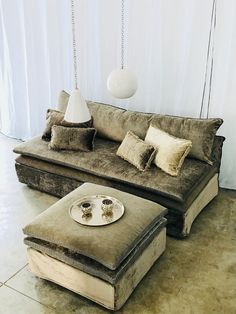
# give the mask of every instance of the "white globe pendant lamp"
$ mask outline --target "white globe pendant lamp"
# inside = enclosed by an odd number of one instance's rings
[[[123,99],[132,97],[135,93],[137,89],[137,80],[134,74],[128,69],[120,68],[122,69],[117,69],[112,71],[109,76],[107,80],[107,87],[113,97]]]
[[[116,98],[123,99],[129,98],[133,96],[137,90],[138,84],[136,77],[132,71],[124,67],[124,0],[121,0],[121,67],[122,68],[113,70],[108,77],[107,82],[107,87],[108,91],[112,94],[112,96]]]
[[[76,123],[82,123],[87,122],[91,120],[91,116],[86,102],[83,97],[78,88],[77,65],[76,39],[75,28],[75,5],[74,0],[71,0],[71,15],[72,27],[73,49],[74,73],[75,88],[72,92],[68,103],[64,118],[67,122]]]

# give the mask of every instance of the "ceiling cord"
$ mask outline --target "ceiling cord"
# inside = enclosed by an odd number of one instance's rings
[[[206,90],[207,75],[207,71],[209,62],[210,54],[210,50],[211,42],[213,34],[213,30],[215,33],[216,21],[216,0],[213,0],[212,7],[211,19],[211,23],[209,35],[208,46],[207,53],[207,57],[205,73],[205,77],[203,91],[202,99],[201,104],[200,113],[199,117],[202,118],[204,103],[205,94]],[[214,41],[212,44],[212,55],[211,64],[209,88],[208,102],[207,107],[207,118],[209,114],[210,97],[211,91],[212,74],[213,70],[213,59],[214,45]]]
[[[74,72],[74,81],[75,87],[77,90],[78,84],[78,77],[77,72],[78,74],[77,63],[77,59],[76,42],[76,37],[75,20],[75,4],[74,0],[71,0],[71,16],[72,32],[72,36],[73,54]]]
[[[125,30],[124,15],[125,5],[124,0],[121,0],[121,69],[124,69],[124,36]]]

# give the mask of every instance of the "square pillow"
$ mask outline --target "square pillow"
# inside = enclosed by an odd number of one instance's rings
[[[42,139],[46,141],[50,141],[51,137],[51,132],[53,124],[54,125],[60,125],[68,127],[73,127],[82,128],[91,127],[92,125],[92,120],[89,121],[84,123],[74,123],[68,122],[64,120],[64,113],[60,111],[51,109],[49,109],[47,110],[46,119],[46,126],[42,136]]]
[[[173,176],[177,176],[178,175],[185,158],[190,151],[192,147],[192,141],[188,140],[177,138],[157,128],[150,126],[148,130],[144,141],[154,146],[157,150],[156,157],[155,155],[154,161],[155,165],[162,169],[165,172]]]
[[[155,148],[151,145],[147,143],[146,143],[133,133],[129,130],[126,135],[118,149],[116,154],[133,165],[141,171],[143,171],[147,169],[150,165],[155,155]]]
[[[53,150],[71,150],[78,151],[76,150],[86,151],[84,152],[92,151],[94,147],[94,139],[96,134],[96,130],[93,128],[74,128],[55,125],[52,128],[52,134],[51,141],[49,144],[49,148]]]

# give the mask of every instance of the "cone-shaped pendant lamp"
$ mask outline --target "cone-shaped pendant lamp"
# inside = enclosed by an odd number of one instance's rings
[[[73,48],[74,70],[75,89],[73,91],[70,96],[64,119],[69,122],[76,123],[82,123],[87,122],[91,120],[91,116],[85,100],[84,99],[78,88],[77,67],[77,61],[76,44],[75,23],[75,7],[74,0],[71,0],[71,14],[72,28]]]
[[[112,96],[116,98],[123,99],[132,97],[135,93],[137,89],[138,85],[137,80],[135,76],[131,71],[126,68],[124,68],[124,0],[121,0],[121,67],[120,69],[116,69],[111,72],[107,80],[107,86],[108,90],[112,95]]]

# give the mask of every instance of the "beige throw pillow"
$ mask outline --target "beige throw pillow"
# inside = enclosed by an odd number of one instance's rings
[[[155,155],[155,150],[153,146],[146,143],[133,133],[129,130],[126,135],[118,149],[116,154],[136,167],[141,171],[143,171],[147,169],[150,165]]]
[[[66,91],[62,90],[59,95],[58,100],[57,110],[62,112],[65,113],[66,111],[69,100],[70,94],[69,95]]]
[[[192,141],[192,147],[189,156],[206,162],[212,166],[212,161],[211,159],[213,144],[217,131],[222,124],[224,120],[218,118],[206,119],[189,118],[185,117],[180,117],[164,115],[157,114],[153,116],[151,123],[152,126],[160,129],[175,137],[179,138],[183,138]]]
[[[192,146],[192,141],[188,140],[177,138],[151,125],[148,130],[144,141],[154,146],[158,150],[154,159],[154,163],[165,172],[173,176],[177,176],[178,175],[185,158],[190,151]]]

